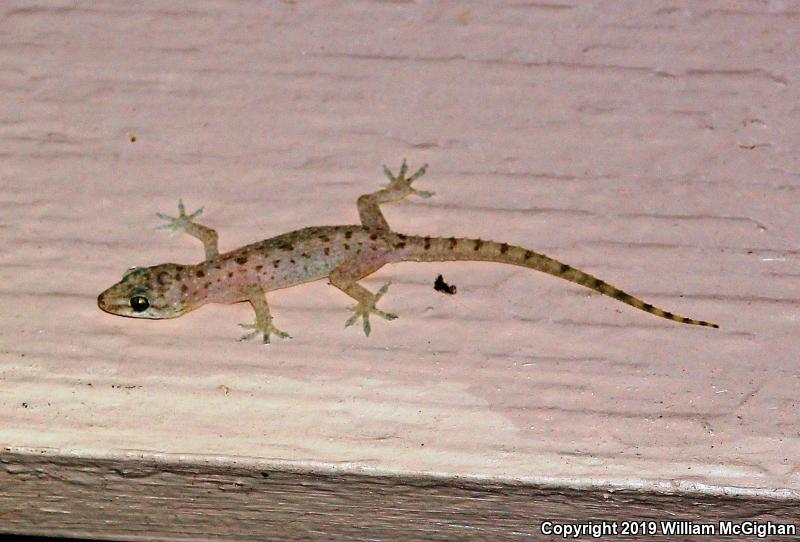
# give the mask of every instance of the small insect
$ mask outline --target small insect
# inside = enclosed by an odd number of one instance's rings
[[[434,193],[414,189],[411,184],[424,174],[427,166],[423,166],[410,176],[404,160],[396,176],[384,165],[384,171],[390,182],[386,188],[358,197],[357,204],[361,225],[318,226],[301,229],[219,254],[217,231],[195,222],[202,208],[187,216],[182,200],[178,206],[178,217],[156,214],[167,222],[158,229],[182,231],[202,241],[206,259],[192,266],[172,263],[130,269],[117,284],[98,295],[98,306],[107,313],[134,318],[162,319],[178,317],[207,303],[249,302],[255,313],[255,323],[240,325],[250,331],[239,339],[244,340],[260,335],[267,345],[272,335],[287,339],[289,334],[275,327],[266,297],[267,292],[325,278],[357,302],[349,309],[354,313],[344,324],[350,326],[361,320],[365,335],[371,334],[370,314],[392,321],[398,316],[376,308],[389,286],[387,282],[374,294],[357,282],[388,264],[398,262],[486,261],[522,266],[547,273],[586,287],[656,316],[681,323],[717,328],[716,324],[680,316],[653,306],[591,275],[535,251],[506,243],[454,237],[412,236],[392,231],[380,208],[381,204],[398,201],[411,195],[429,199]],[[437,280],[437,290],[455,293],[455,288],[445,284],[441,276]]]
[[[435,280],[434,285],[434,290],[441,292],[446,294],[453,295],[457,293],[457,288],[455,285],[451,285],[444,281],[443,277],[440,273]]]

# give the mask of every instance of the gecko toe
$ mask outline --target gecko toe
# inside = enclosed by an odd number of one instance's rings
[[[363,330],[365,334],[365,336],[369,337],[371,330],[371,326],[369,321],[368,316],[365,315],[363,325]]]
[[[279,329],[272,324],[271,320],[267,321],[263,323],[246,324],[242,323],[238,324],[241,328],[254,330],[251,332],[243,335],[237,340],[242,341],[250,340],[259,334],[262,334],[262,344],[270,344],[272,334],[282,339],[290,339],[292,338],[290,334]]]
[[[353,315],[345,322],[345,327],[349,327],[355,324],[355,323],[358,319],[358,318],[362,316],[358,311],[355,311]],[[355,309],[350,309],[353,310]]]
[[[375,308],[372,312],[377,315],[387,320],[393,320],[398,318],[397,314],[389,313],[376,309]]]
[[[192,213],[187,215],[185,211],[185,207],[181,199],[179,202],[178,209],[180,214],[176,217],[173,217],[164,213],[156,212],[156,216],[168,223],[157,226],[156,229],[172,232],[176,232],[179,230],[186,230],[189,225],[193,224],[193,220],[201,215],[204,208],[201,207]]]
[[[374,296],[369,304],[359,303],[357,305],[348,307],[349,310],[353,311],[353,315],[345,322],[345,327],[349,327],[353,325],[360,319],[362,319],[363,325],[363,330],[366,336],[369,336],[371,332],[371,324],[369,318],[370,314],[374,314],[386,320],[393,320],[399,317],[395,314],[386,312],[376,308],[375,305],[382,295],[386,293],[390,283],[386,283]]]
[[[429,198],[433,196],[435,192],[417,190],[411,187],[413,182],[425,174],[428,166],[426,163],[410,176],[407,177],[408,167],[406,160],[404,159],[398,171],[397,175],[393,174],[389,168],[384,164],[383,169],[384,173],[390,182],[386,190],[397,192],[400,198],[412,194],[414,194],[422,198]]]
[[[435,192],[431,191],[421,191],[413,189],[412,188],[411,192],[424,199],[432,198],[435,194]]]

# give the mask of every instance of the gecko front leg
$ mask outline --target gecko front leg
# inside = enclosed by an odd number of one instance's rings
[[[156,228],[158,229],[173,232],[181,230],[198,239],[203,243],[205,251],[205,258],[207,261],[212,259],[218,255],[218,233],[213,229],[208,227],[194,222],[193,219],[201,215],[203,211],[202,207],[188,216],[185,212],[185,208],[182,200],[179,200],[179,217],[173,217],[160,213],[155,213],[158,217],[169,222]]]
[[[386,292],[390,284],[387,282],[375,295],[356,282],[360,279],[376,271],[386,263],[384,259],[371,259],[363,260],[354,258],[343,263],[334,269],[329,276],[330,282],[349,296],[357,301],[356,305],[348,308],[355,313],[346,321],[345,328],[355,324],[360,317],[363,321],[363,328],[365,335],[369,336],[371,329],[369,318],[371,312],[387,320],[397,319],[397,315],[376,309],[376,304]]]
[[[249,290],[247,299],[253,308],[256,318],[254,324],[238,324],[245,329],[252,329],[253,331],[241,336],[239,340],[243,341],[251,339],[260,333],[263,334],[263,344],[270,344],[270,335],[273,333],[281,338],[292,338],[289,334],[279,329],[272,324],[272,318],[266,298],[265,292],[260,287],[254,286]]]
[[[406,177],[408,169],[407,163],[404,159],[397,175],[393,175],[391,171],[384,165],[384,172],[390,181],[389,185],[385,188],[372,193],[360,196],[357,201],[360,219],[363,226],[369,229],[380,229],[389,230],[390,228],[379,206],[380,204],[398,201],[411,194],[415,194],[423,198],[428,198],[434,195],[434,192],[416,190],[410,185],[417,179],[426,173],[427,163],[410,176]]]

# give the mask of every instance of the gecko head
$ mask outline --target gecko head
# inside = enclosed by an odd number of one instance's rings
[[[194,308],[188,302],[185,284],[182,279],[186,274],[186,267],[170,263],[149,267],[132,268],[124,274],[120,281],[103,292],[98,297],[98,307],[104,311],[116,315],[136,318],[161,319],[177,317]]]

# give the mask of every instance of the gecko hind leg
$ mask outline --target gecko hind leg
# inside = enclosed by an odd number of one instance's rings
[[[218,255],[218,235],[215,230],[206,226],[194,222],[194,219],[200,216],[203,211],[202,207],[187,216],[183,202],[179,200],[178,208],[179,212],[179,217],[172,217],[162,213],[156,213],[156,215],[167,223],[159,226],[155,229],[172,232],[183,231],[201,241],[204,246],[206,260],[212,259]]]
[[[412,194],[425,198],[433,196],[435,192],[416,190],[411,186],[414,181],[424,175],[427,168],[426,163],[410,176],[406,177],[408,167],[404,158],[397,175],[393,174],[386,165],[383,166],[385,175],[389,178],[389,186],[372,193],[362,195],[357,202],[360,218],[363,226],[370,229],[382,229],[389,230],[390,228],[380,209],[380,204],[398,201]]]
[[[337,266],[329,275],[330,283],[357,301],[356,305],[349,307],[354,313],[345,323],[345,327],[351,326],[357,322],[360,317],[363,321],[363,328],[365,335],[369,336],[371,329],[369,318],[370,313],[375,314],[387,320],[397,319],[397,315],[376,309],[376,304],[386,292],[391,282],[386,282],[375,295],[357,283],[357,281],[376,271],[386,263],[384,259],[371,259],[367,260],[351,259]]]
[[[351,326],[357,322],[359,318],[363,319],[363,329],[366,336],[370,336],[371,328],[369,317],[370,313],[375,314],[387,320],[393,320],[399,318],[396,314],[384,312],[374,307],[380,299],[386,292],[391,283],[387,281],[379,290],[376,294],[371,294],[369,291],[357,284],[350,286],[354,289],[358,288],[371,297],[370,301],[362,302],[347,308],[355,313],[345,322],[345,327]],[[346,293],[353,295],[349,292]]]

